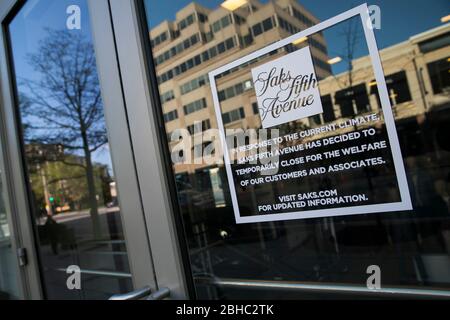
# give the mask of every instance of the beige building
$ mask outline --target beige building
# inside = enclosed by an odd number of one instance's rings
[[[380,55],[390,100],[397,123],[407,120],[415,119],[419,122],[423,121],[427,113],[449,106],[450,100],[449,73],[449,40],[450,26],[448,24],[414,36],[407,40],[390,47],[380,50]],[[365,114],[375,112],[380,113],[380,105],[375,78],[370,57],[367,56],[354,60],[352,64],[353,68],[350,76],[348,72],[328,77],[320,82],[320,89],[325,111],[320,117],[310,118],[310,125],[315,126],[325,123],[352,117],[357,114]],[[353,78],[351,87],[349,87],[349,77]]]
[[[185,128],[194,134],[194,123],[202,123],[203,130],[217,127],[215,114],[210,87],[208,81],[208,72],[306,28],[318,23],[320,21],[294,0],[279,0],[263,4],[255,0],[250,0],[247,4],[232,12],[220,7],[212,11],[193,2],[177,13],[175,21],[165,21],[152,29],[150,33],[164,114],[168,136],[176,129]],[[250,69],[255,64],[270,60],[296,49],[294,46],[288,46],[261,58],[251,64],[230,72],[217,80],[218,92],[226,128],[256,128],[260,126],[260,120],[257,110],[253,107],[256,100],[252,86]],[[317,76],[322,79],[331,74],[331,67],[327,64],[328,56],[324,37],[320,33],[297,45],[300,47],[309,44],[315,65]],[[201,164],[195,165],[175,165],[176,172],[191,172],[206,165]],[[200,158],[201,144],[193,152],[194,158]]]
[[[175,21],[165,21],[151,30],[151,36],[166,128],[169,138],[174,130],[186,127],[193,136],[193,159],[201,158],[203,148],[196,132],[201,131],[198,123],[202,123],[202,129],[217,128],[215,113],[208,81],[208,72],[319,22],[314,16],[294,0],[280,0],[263,4],[252,0],[246,5],[232,12],[220,7],[212,11],[193,2],[178,12]],[[217,78],[218,92],[225,128],[259,128],[261,123],[252,86],[250,69],[255,65],[268,61],[304,46],[310,46],[317,75],[320,80],[319,88],[325,113],[301,121],[304,127],[314,127],[375,112],[381,115],[376,83],[370,57],[365,56],[352,61],[352,71],[332,76],[324,36],[319,33],[305,41],[285,47]],[[380,50],[380,54],[393,111],[398,123],[403,121],[421,123],[427,113],[449,103],[448,62],[448,37],[450,26],[445,25],[417,35],[399,44]],[[201,164],[175,164],[176,173],[189,174],[210,166]],[[355,130],[350,127],[345,130]]]

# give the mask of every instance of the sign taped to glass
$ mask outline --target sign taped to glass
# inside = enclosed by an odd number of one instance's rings
[[[412,209],[411,200],[388,92],[373,31],[365,22],[370,20],[367,5],[363,4],[343,13],[232,62],[209,73],[210,82],[224,156],[225,165],[236,222],[247,223],[399,211]],[[320,93],[321,79],[317,78],[309,46],[299,49],[252,68],[253,86],[263,130],[282,129],[280,136],[269,135],[236,148],[227,144],[227,138],[222,116],[223,110],[218,97],[216,77],[240,66],[251,62],[292,43],[301,38],[309,38],[315,34],[351,18],[360,17],[381,103],[381,110],[366,110],[315,126],[306,125],[308,117],[322,115],[323,109]],[[354,101],[349,97],[350,107]]]

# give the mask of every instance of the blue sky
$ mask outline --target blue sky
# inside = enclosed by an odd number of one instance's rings
[[[16,72],[18,77],[34,78],[36,75],[27,63],[24,56],[37,50],[39,41],[46,36],[45,28],[61,29],[65,28],[67,16],[66,11],[67,6],[74,4],[81,6],[81,14],[82,30],[73,32],[81,32],[89,39],[91,35],[87,10],[86,0],[29,0],[12,22],[10,28],[13,41],[13,50]],[[378,45],[380,49],[405,40],[413,35],[441,25],[440,18],[450,13],[450,1],[446,0],[375,0],[368,3],[378,5],[381,9],[381,30],[375,30]],[[173,21],[176,12],[191,2],[190,0],[145,0],[150,28],[167,19]],[[365,2],[352,0],[301,0],[300,3],[320,19],[324,20]],[[327,41],[330,56],[340,51],[341,42],[334,39],[334,32],[338,32],[337,27],[336,30],[328,30],[324,35],[336,41]],[[212,8],[218,7],[222,1],[214,0],[197,0],[199,4]],[[111,164],[106,151],[96,155],[96,160],[101,162]],[[360,56],[366,54],[363,48],[359,52]]]
[[[67,18],[66,9],[69,5],[76,5],[80,6],[81,12],[81,30],[73,30],[73,32],[82,32],[87,39],[91,39],[91,34],[89,20],[87,13],[87,5],[85,0],[63,0],[53,1],[29,0],[18,14],[13,20],[10,25],[13,53],[16,58],[15,65],[16,72],[18,76],[25,76],[29,77],[33,75],[33,69],[26,63],[24,58],[26,54],[35,52],[41,39],[47,35],[44,29],[49,28],[59,30],[66,28],[66,22]]]
[[[86,39],[90,39],[92,37],[87,9],[87,4],[85,0],[56,0],[51,1],[45,0],[29,0],[22,8],[13,20],[9,26],[14,63],[15,72],[19,83],[24,79],[36,80],[39,76],[28,63],[27,58],[28,54],[35,53],[38,48],[40,40],[47,36],[46,28],[61,30],[66,28],[66,21],[68,16],[65,9],[70,5],[78,5],[81,10],[81,30],[72,30],[72,32],[81,32]],[[107,165],[111,168],[111,162],[107,145],[93,154],[94,161],[100,162]]]
[[[446,0],[374,0],[367,3],[378,5],[381,9],[381,30],[375,30],[378,47],[381,49],[407,39],[411,36],[437,26],[441,25],[440,18],[450,13],[450,1]],[[75,4],[80,5],[82,12],[82,32],[87,38],[91,37],[87,8],[85,0],[63,0],[53,1],[29,0],[11,25],[14,34],[22,40],[14,43],[14,55],[20,57],[16,61],[16,70],[19,75],[32,75],[32,71],[23,59],[23,54],[36,50],[39,40],[45,35],[44,28],[48,27],[58,29],[64,29],[67,16],[65,12],[68,5]],[[321,20],[324,20],[365,2],[352,0],[298,0],[302,5],[309,10]],[[188,0],[172,0],[168,1],[152,0],[145,0],[150,28],[166,19],[173,20],[176,12],[192,1]],[[218,7],[222,1],[214,0],[197,0],[199,4],[212,8]],[[339,41],[328,41],[327,45],[331,56],[333,52],[341,52]],[[333,39],[334,34],[332,29],[324,35]],[[366,53],[361,50],[361,54]]]
[[[378,47],[383,48],[405,40],[411,36],[437,26],[441,25],[440,18],[450,13],[450,1],[446,0],[374,0],[367,3],[378,5],[381,9],[381,30],[375,30]],[[16,56],[22,56],[26,53],[36,50],[39,40],[45,35],[44,28],[49,27],[57,29],[64,29],[67,16],[65,10],[69,4],[76,4],[80,6],[82,11],[82,31],[87,38],[91,37],[86,4],[86,0],[65,0],[51,1],[29,0],[11,25],[14,34],[22,40],[15,42],[14,51]],[[352,0],[300,0],[298,1],[320,19],[324,20],[364,2]],[[188,0],[172,0],[168,1],[152,0],[145,0],[150,28],[166,19],[173,20],[177,11],[192,1]],[[20,58],[16,62],[17,74],[32,75],[31,69]],[[212,8],[218,7],[222,1],[214,0],[197,0],[199,4]],[[340,51],[337,41],[328,41],[329,52]]]
[[[378,48],[381,49],[405,40],[413,35],[438,26],[442,25],[440,18],[446,15],[450,14],[450,1],[446,0],[374,0],[366,3],[369,5],[376,5],[380,7],[381,11],[381,30],[375,30],[375,35],[377,40]],[[365,3],[365,1],[347,0],[298,0],[299,3],[321,20],[325,20],[356,6]],[[176,12],[192,1],[186,0],[172,0],[168,1],[150,0],[144,0],[146,4],[148,20],[150,28],[157,25],[164,20],[174,20]],[[335,33],[332,30],[324,36],[328,37],[327,45],[330,52],[339,52],[340,50],[338,41],[329,41],[334,38]],[[209,8],[216,8],[223,2],[217,0],[198,0],[197,3]]]
[[[437,26],[441,25],[440,18],[450,13],[450,1],[446,0],[373,0],[366,3],[369,5],[377,5],[381,8],[382,24],[382,30],[376,30],[377,42],[380,49],[406,39],[412,35]],[[315,15],[319,20],[324,20],[365,2],[367,1],[343,0],[299,0],[298,2]],[[183,0],[172,0],[168,1],[150,0],[144,0],[146,4],[150,27],[154,26],[166,19],[174,20],[176,11],[187,5],[191,1]],[[215,8],[219,6],[222,1],[214,0],[197,0],[196,2],[209,8]]]

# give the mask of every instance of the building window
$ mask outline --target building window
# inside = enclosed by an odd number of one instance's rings
[[[226,47],[225,42],[222,42],[221,44],[220,42],[217,48],[218,48],[218,53],[221,54],[225,52],[226,51]]]
[[[171,48],[155,58],[155,65],[158,65],[183,52],[185,50],[191,47],[200,42],[200,34],[197,33],[182,42]]]
[[[253,26],[252,27],[253,36],[255,37],[263,33],[262,27],[261,23],[259,23]]]
[[[314,127],[322,124],[323,122],[320,114],[319,114],[317,115],[316,115],[309,117],[310,125],[312,127]]]
[[[244,109],[245,108],[241,107],[239,108],[238,108],[229,112],[225,113],[222,115],[223,123],[226,124],[245,118],[245,114]]]
[[[232,23],[232,20],[231,15],[227,15],[216,21],[211,25],[211,30],[215,33],[226,27]]]
[[[233,18],[236,24],[237,23],[239,25],[244,24],[246,21],[246,19],[236,14],[233,14]]]
[[[231,98],[243,93],[244,92],[253,88],[253,84],[251,80],[247,80],[245,81],[237,84],[231,87],[229,87],[225,89],[218,92],[218,95],[219,101],[223,101]]]
[[[386,76],[386,84],[388,91],[390,102],[392,106],[402,103],[406,102],[411,101],[411,95],[407,80],[405,70],[397,73]],[[370,85],[370,93],[376,95],[377,102],[379,107],[381,108],[381,104],[378,92],[378,88],[376,84],[377,84],[375,80],[372,80],[369,85]]]
[[[251,29],[254,37],[255,37],[273,28],[274,26],[273,17],[269,17],[263,21],[252,26]]]
[[[247,35],[243,36],[239,36],[239,40],[240,46],[244,48],[252,44],[253,42],[253,37],[250,31]]]
[[[281,28],[287,31],[288,33],[293,34],[297,33],[299,31],[297,27],[294,26],[282,18],[278,16],[277,15],[278,22]]]
[[[193,149],[194,151],[194,158],[199,158],[203,156],[203,151],[209,146],[211,142],[203,142],[205,143],[195,145]]]
[[[419,43],[420,52],[425,53],[433,51],[434,51],[447,46],[450,44],[450,32],[448,32],[444,34],[426,41]]]
[[[262,23],[263,28],[264,32],[265,32],[273,28],[273,24],[272,17],[265,19]]]
[[[234,40],[235,42],[234,38],[230,38],[226,40],[225,43],[226,50],[229,50],[233,48],[234,46]]]
[[[207,32],[205,33],[201,33],[202,37],[202,41],[205,43],[207,43],[213,40],[214,36],[212,32]]]
[[[204,23],[208,21],[208,19],[207,15],[200,13],[198,13],[198,16],[199,22]]]
[[[180,31],[178,30],[171,30],[170,32],[171,38],[172,40],[177,39],[180,35]]]
[[[308,27],[312,26],[314,24],[311,19],[310,19],[307,17],[302,13],[296,9],[292,7],[293,16],[296,18]]]
[[[358,113],[366,112],[370,110],[370,104],[365,84],[364,83],[359,85],[354,86],[348,89],[341,90],[335,93],[335,98],[336,104],[340,105],[341,113],[342,117],[351,117]]]
[[[180,86],[181,95],[183,95],[192,91],[205,85],[209,83],[209,79],[207,74],[205,74],[186,83]]]
[[[163,103],[163,104],[174,99],[175,97],[173,90],[171,90],[169,91],[164,93],[160,95],[161,103]]]
[[[178,28],[180,31],[186,28],[195,22],[195,14],[193,13],[187,17],[179,22],[178,24]]]
[[[321,96],[321,100],[323,108],[323,113],[309,117],[311,126],[322,125],[320,124],[331,122],[335,120],[336,120],[331,95],[324,95],[326,96]]]
[[[253,102],[252,105],[252,109],[254,114],[259,114],[259,108],[257,102]]]
[[[158,83],[160,84],[169,80],[185,72],[218,55],[218,51],[220,53],[226,52],[224,51],[234,48],[236,45],[235,38],[233,37],[226,40],[196,56],[182,63],[174,68],[163,73],[157,77]]]
[[[201,121],[198,121],[193,124],[188,126],[187,129],[191,135],[204,131],[205,131],[211,128],[210,120],[208,119],[205,120],[200,122]]]
[[[153,39],[152,38],[151,43],[152,47],[154,47],[160,44],[168,39],[166,30],[165,32],[164,32],[157,36]]]
[[[449,77],[450,63],[449,58],[445,58],[440,60],[435,61],[428,64],[427,65],[428,70],[431,81],[431,83],[434,94],[438,94],[442,93],[450,88],[450,75]]]
[[[336,119],[333,106],[332,99],[331,95],[326,95],[321,97],[322,104],[323,108],[323,119],[325,123],[331,122],[335,120],[337,120]]]
[[[201,98],[203,99],[197,100],[184,106],[183,107],[185,115],[187,115],[202,109],[206,108],[206,102],[205,98]]]
[[[174,110],[164,114],[164,120],[166,123],[172,121],[176,119],[178,119],[178,114],[177,110]]]

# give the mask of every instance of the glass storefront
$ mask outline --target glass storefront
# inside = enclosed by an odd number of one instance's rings
[[[0,164],[0,299],[104,299],[127,300],[147,297],[205,299],[306,299],[386,297],[450,297],[450,16],[441,17],[450,10],[447,1],[376,1],[367,7],[362,1],[264,0],[133,1],[111,0],[7,0],[0,8],[0,130],[2,157]]]
[[[20,296],[18,278],[18,268],[11,238],[12,238],[9,213],[5,204],[5,192],[3,180],[3,174],[0,183],[0,300],[9,300],[18,299]]]
[[[294,0],[264,1],[244,1],[232,9],[219,1],[195,3],[181,0],[169,8],[163,3],[150,0],[145,3],[156,75],[168,141],[167,147],[174,160],[172,174],[176,182],[179,210],[187,240],[192,274],[198,298],[304,298],[312,295],[273,289],[257,290],[228,288],[217,284],[233,281],[270,281],[278,283],[302,283],[353,286],[366,286],[366,269],[373,264],[381,268],[383,287],[405,288],[448,289],[450,285],[450,239],[449,186],[448,109],[450,105],[448,76],[450,49],[448,25],[439,26],[439,11],[433,11],[430,24],[438,27],[393,39],[390,28],[398,17],[384,14],[380,31],[375,29],[390,103],[402,154],[400,162],[404,167],[413,210],[386,210],[376,213],[360,214],[357,204],[340,205],[353,214],[294,220],[284,219],[255,223],[236,224],[232,198],[235,192],[241,216],[252,217],[261,204],[274,202],[279,195],[306,193],[312,190],[332,190],[338,185],[342,194],[353,194],[365,189],[369,204],[397,203],[401,199],[396,178],[397,170],[393,158],[397,154],[388,135],[375,74],[359,15],[252,59],[245,59],[248,55],[319,23],[316,12],[310,11],[307,5]],[[218,152],[217,138],[208,133],[222,126],[226,129],[261,130],[264,110],[258,104],[256,82],[251,81],[255,68],[308,47],[310,50],[323,109],[319,114],[276,126],[279,136],[300,132],[321,132],[299,142],[286,143],[282,148],[332,139],[348,132],[362,133],[366,129],[373,129],[374,135],[357,143],[379,147],[378,151],[364,151],[364,155],[383,159],[379,166],[373,165],[353,170],[241,187],[237,187],[240,178],[235,174],[228,180],[225,165],[207,163],[206,156]],[[216,75],[215,81],[222,124],[218,123],[208,73],[240,59],[245,60]],[[281,174],[315,166],[294,162],[299,155],[312,155],[306,151],[279,158],[281,163],[290,163],[288,168],[279,170]],[[339,158],[343,164],[361,158],[349,152]],[[368,117],[380,119],[372,127],[358,120]],[[331,157],[315,162],[325,167],[337,162]],[[393,8],[383,2],[378,8],[384,13]],[[192,151],[178,148],[186,138]],[[416,13],[406,10],[400,15],[407,20]],[[354,142],[340,144],[341,149],[355,147]],[[246,169],[248,165],[232,165],[232,170]],[[248,135],[237,146],[249,146]],[[335,151],[335,147],[330,144],[320,152]],[[327,9],[328,18],[341,12]],[[341,129],[325,132],[327,128],[341,125]],[[259,178],[261,174],[248,174],[247,178]],[[230,189],[230,180],[236,184],[236,191]],[[188,130],[188,139],[179,129]]]
[[[18,120],[21,130],[21,144],[31,206],[45,294],[48,299],[105,299],[115,293],[128,292],[133,288],[122,224],[117,189],[110,154],[95,56],[92,40],[86,1],[42,1],[27,1],[8,26],[16,87]],[[69,290],[66,283],[67,277],[66,269],[73,264],[82,272],[81,283],[82,290]],[[82,14],[79,27],[66,14],[66,8],[79,8],[78,14]],[[68,28],[69,21],[74,23],[74,28]]]

